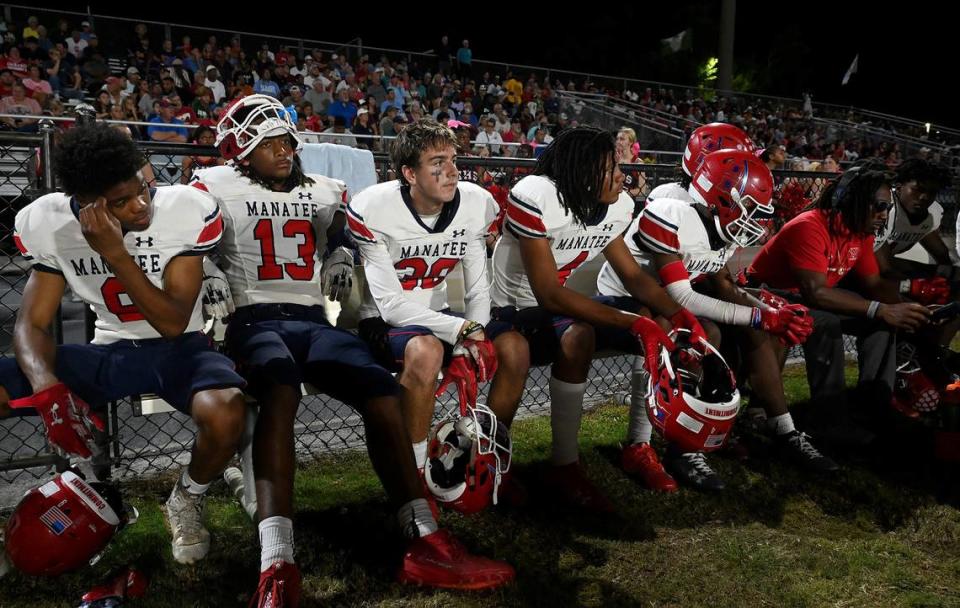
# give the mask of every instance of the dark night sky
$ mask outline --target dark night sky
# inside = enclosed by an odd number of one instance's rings
[[[436,5],[457,11],[457,17],[429,21],[409,8],[362,5],[362,16],[354,16],[317,4],[317,9],[241,10],[220,2],[194,8],[192,4],[176,3],[174,12],[131,3],[122,16],[142,18],[344,42],[359,37],[368,45],[419,51],[434,47],[444,32],[454,40],[470,38],[475,60],[489,59],[688,84],[696,82],[691,60],[717,55],[720,1],[698,0],[683,2],[605,4],[605,13],[581,16],[569,11],[541,8],[536,4],[472,4],[462,10],[456,2]],[[735,72],[752,74],[753,92],[797,97],[809,90],[817,101],[849,104],[960,128],[951,75],[956,74],[956,10],[950,12],[946,3],[910,2],[907,10],[881,9],[882,3],[832,1],[820,3],[755,2],[740,0],[737,5]],[[659,40],[689,27],[693,29],[692,56],[662,57]],[[856,53],[860,53],[859,70],[847,87],[839,86],[843,75]],[[115,4],[92,5],[93,13],[119,14]],[[323,18],[338,15],[336,26]],[[304,18],[304,12],[316,13],[316,17]]]

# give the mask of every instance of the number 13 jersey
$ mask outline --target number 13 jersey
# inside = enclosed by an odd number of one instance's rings
[[[237,307],[265,303],[288,303],[306,305],[323,305],[320,277],[321,262],[327,240],[326,232],[336,213],[346,208],[346,185],[341,181],[314,174],[309,175],[315,183],[286,192],[272,191],[244,176],[231,166],[218,166],[197,171],[192,185],[213,195],[219,202],[224,218],[224,234],[218,250],[219,256],[218,264],[226,276]]]

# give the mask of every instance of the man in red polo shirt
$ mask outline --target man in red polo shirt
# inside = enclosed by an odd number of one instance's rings
[[[752,286],[766,285],[781,292],[789,300],[801,302],[809,307],[814,320],[814,330],[803,346],[812,402],[826,407],[843,418],[844,363],[843,334],[856,335],[859,358],[859,386],[866,403],[890,403],[895,367],[895,330],[912,331],[927,323],[930,313],[925,306],[902,300],[894,284],[881,278],[873,249],[875,234],[887,222],[887,214],[892,204],[890,176],[882,171],[854,168],[827,186],[814,209],[803,213],[786,224],[776,236],[763,247],[745,273],[745,284]],[[862,432],[854,436],[848,432],[845,440],[863,444],[869,440]]]

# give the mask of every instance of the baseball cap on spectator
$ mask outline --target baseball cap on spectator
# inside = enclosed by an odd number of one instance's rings
[[[82,21],[80,25],[82,26],[80,27],[91,27],[91,25],[89,21]]]
[[[365,108],[360,108],[357,113],[358,116],[363,114],[367,114],[370,112]]]
[[[337,60],[339,57],[339,55],[335,53],[331,56],[332,61],[333,60]]]
[[[139,75],[139,71],[137,67],[132,66],[127,68],[126,72],[128,76],[135,74]]]
[[[289,89],[288,89],[290,93],[297,92],[302,92],[301,88],[296,85],[294,85],[289,87]]]

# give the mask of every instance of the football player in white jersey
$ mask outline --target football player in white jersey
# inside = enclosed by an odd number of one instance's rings
[[[947,167],[921,159],[908,159],[897,166],[895,181],[892,191],[894,204],[888,215],[886,226],[877,236],[874,246],[881,276],[898,282],[900,293],[921,304],[945,304],[951,294],[951,283],[960,282],[960,271],[955,260],[951,258],[950,250],[941,237],[939,231],[944,209],[936,200],[938,193],[952,181]],[[918,242],[935,263],[926,264],[896,257],[908,251]],[[956,328],[941,342],[947,345]]]
[[[303,173],[296,153],[301,143],[283,106],[268,96],[251,95],[232,104],[218,123],[218,147],[233,164],[200,171],[194,185],[213,194],[220,201],[225,223],[225,236],[217,253],[237,305],[227,327],[226,346],[260,405],[253,446],[261,551],[261,579],[254,602],[258,606],[297,605],[301,581],[293,556],[292,499],[295,460],[293,427],[304,381],[358,410],[364,418],[368,451],[390,499],[398,506],[398,521],[411,542],[400,570],[401,581],[440,587],[463,588],[493,588],[513,579],[513,569],[507,564],[470,555],[447,531],[439,530],[420,482],[398,400],[399,386],[391,374],[377,363],[363,341],[350,332],[332,327],[324,314],[318,257],[328,236],[342,231],[345,184],[336,180]]]
[[[510,425],[520,400],[529,365],[526,341],[516,332],[506,331],[492,342],[483,331],[491,316],[485,239],[491,224],[496,220],[499,207],[489,192],[473,183],[458,181],[456,136],[448,127],[426,118],[406,128],[395,141],[390,156],[400,179],[369,187],[350,202],[347,222],[363,258],[367,288],[359,314],[359,332],[385,367],[399,372],[399,382],[404,388],[404,412],[419,470],[426,464],[429,426],[434,413],[437,378],[441,370],[466,388],[466,401],[475,401],[476,383],[493,380],[487,404],[502,424]],[[465,316],[450,314],[445,277],[459,266],[463,270]]]
[[[752,390],[752,406],[765,408],[770,429],[777,435],[777,445],[785,456],[819,471],[834,471],[837,465],[817,452],[806,435],[796,432],[783,391],[779,362],[772,340],[776,337],[790,345],[801,343],[812,329],[812,322],[802,304],[781,304],[775,307],[750,297],[736,286],[726,264],[737,249],[755,244],[764,234],[764,228],[755,220],[758,213],[772,213],[773,178],[768,168],[750,151],[722,150],[708,154],[693,174],[688,196],[693,202],[665,197],[650,201],[624,237],[632,253],[642,267],[658,278],[672,297],[702,319],[708,319],[728,329],[740,349]],[[626,471],[640,475],[649,487],[669,492],[676,488],[658,462],[650,444],[652,426],[645,412],[646,379],[634,374],[628,442],[621,459]],[[700,452],[683,452],[670,446],[667,463],[679,478],[700,489],[721,490],[725,486]],[[599,294],[621,298],[630,296],[608,263],[598,275]]]
[[[140,170],[143,160],[130,138],[106,125],[86,125],[68,131],[55,151],[54,162],[64,193],[45,194],[17,214],[15,242],[34,269],[27,282],[14,333],[15,358],[0,361],[0,400],[12,407],[34,407],[42,417],[51,443],[66,452],[88,458],[93,450],[90,405],[101,409],[107,402],[142,393],[154,393],[193,418],[199,430],[189,464],[174,487],[165,509],[173,536],[172,551],[177,562],[190,563],[205,557],[211,539],[202,522],[204,492],[237,451],[243,430],[245,403],[241,388],[244,384],[230,360],[214,351],[203,334],[199,300],[203,257],[215,247],[222,235],[222,216],[213,198],[185,185],[149,189]],[[94,343],[56,345],[49,330],[67,285],[97,314]]]
[[[528,340],[533,365],[552,364],[550,386],[553,445],[548,483],[566,503],[593,511],[610,512],[613,507],[587,478],[579,463],[578,436],[587,376],[595,349],[611,347],[638,353],[638,341],[643,347],[649,369],[654,369],[661,344],[673,345],[659,325],[649,318],[621,310],[564,287],[571,274],[602,252],[616,271],[639,307],[644,305],[676,327],[688,328],[699,338],[705,334],[695,317],[676,303],[652,278],[642,271],[623,242],[622,234],[632,221],[634,202],[622,189],[624,177],[615,161],[615,139],[610,132],[584,127],[563,131],[539,158],[534,173],[518,182],[510,192],[506,227],[493,255],[492,319],[487,335],[496,338],[498,327],[516,329]]]

